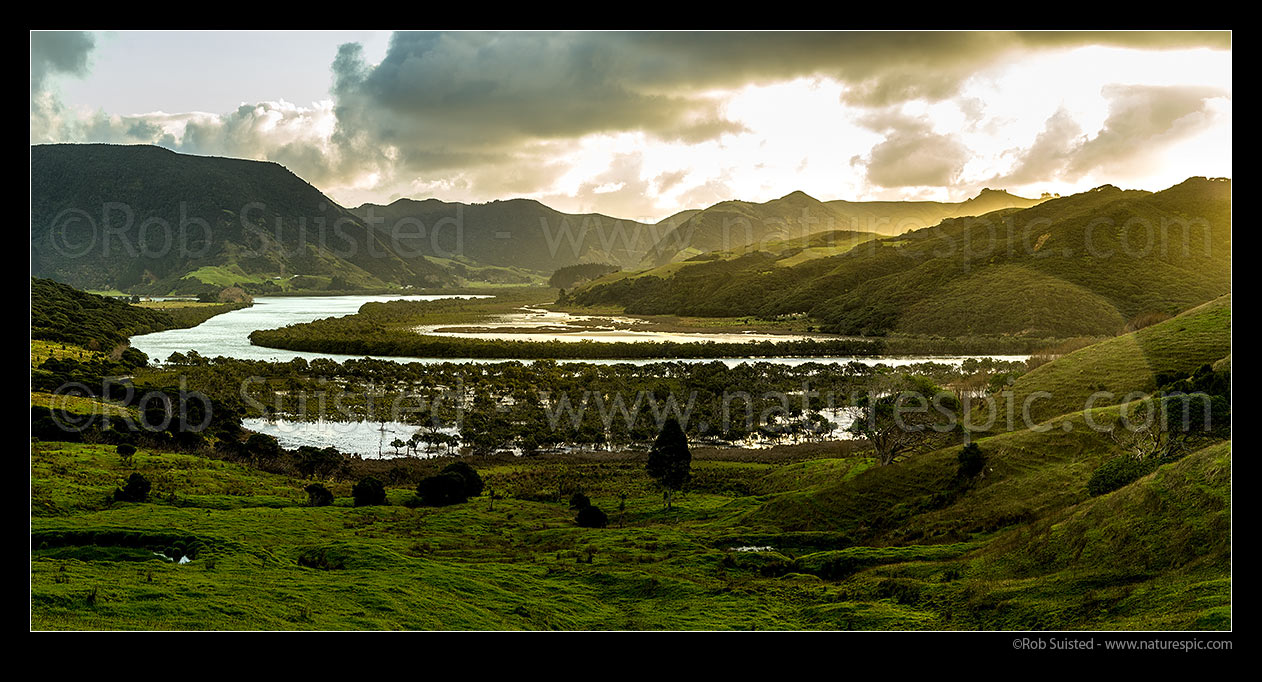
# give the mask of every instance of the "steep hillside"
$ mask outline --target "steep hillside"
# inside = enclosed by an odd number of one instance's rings
[[[1104,627],[1120,629],[1224,629],[1231,625],[1231,443],[1227,442],[1204,448],[1110,494],[1091,499],[996,539],[976,555],[970,577],[975,583],[995,586],[977,610],[995,617],[1006,627],[1051,627],[1055,620],[1080,619],[1079,627]]]
[[[1017,379],[1012,388],[1016,405],[1022,405],[1036,393],[1042,393],[1030,401],[1030,413],[1036,421],[1083,409],[1088,399],[1094,397],[1093,406],[1113,405],[1133,392],[1149,393],[1157,389],[1159,384],[1189,375],[1202,365],[1216,363],[1231,354],[1231,296],[1225,296],[1204,304],[1166,321],[1077,350],[1038,367]],[[1226,369],[1231,371],[1228,359]]]
[[[177,154],[156,146],[84,145],[42,145],[31,147],[32,274],[90,289],[116,289],[144,293],[195,292],[204,285],[221,287],[242,284],[256,292],[278,289],[292,278],[303,277],[298,288],[346,289],[395,285],[436,286],[452,280],[449,274],[420,255],[410,254],[370,231],[355,217],[280,165],[268,162]]]
[[[1041,338],[1116,334],[1127,320],[1149,313],[1175,314],[1228,292],[1230,284],[1230,181],[1194,178],[1162,192],[1125,191],[1109,186],[1025,208],[996,211],[977,217],[948,219],[933,227],[863,243],[839,255],[813,259],[785,268],[761,252],[638,277],[627,274],[598,280],[572,293],[570,301],[582,305],[622,305],[627,312],[690,315],[810,315],[824,330],[842,334],[1013,335]]]
[[[822,202],[800,191],[761,204],[739,201],[726,201],[689,215],[673,216],[659,224],[661,237],[646,256],[640,267],[659,266],[710,251],[730,251],[746,245],[800,239],[815,233],[839,230],[894,235],[936,224],[945,218],[978,215],[1005,208],[1024,208],[1038,204],[1039,200],[1026,199],[1001,191],[986,189],[975,198],[959,203],[929,202],[852,202],[843,200]]]
[[[533,200],[517,199],[479,204],[465,204],[429,199],[422,201],[400,199],[388,205],[364,204],[351,211],[409,252],[443,259],[462,260],[475,264],[520,268],[549,274],[563,267],[583,263],[610,263],[627,266],[636,264],[653,242],[653,226],[598,214],[565,214]]]

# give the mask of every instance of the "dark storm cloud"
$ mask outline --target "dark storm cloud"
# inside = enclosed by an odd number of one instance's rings
[[[31,60],[30,65],[30,88],[33,95],[44,90],[48,76],[56,74],[65,74],[77,76],[87,75],[88,69],[88,57],[95,44],[93,36],[89,32],[71,31],[42,31],[30,33]]]
[[[88,58],[94,46],[94,37],[88,32],[61,32],[43,31],[30,33],[30,119],[32,140],[44,140],[55,134],[65,110],[59,98],[49,90],[49,78],[61,74],[84,77],[88,71]]]
[[[375,68],[365,65],[358,45],[343,45],[333,66],[338,128],[335,140],[351,157],[396,162],[408,168],[431,170],[462,168],[479,162],[497,163],[516,153],[522,141],[568,139],[599,132],[645,131],[664,139],[695,142],[743,129],[740,125],[722,118],[717,101],[693,95],[640,90],[624,78],[620,49],[603,34],[397,34],[393,36],[387,57]],[[387,146],[398,150],[392,159],[384,151]]]
[[[953,96],[976,70],[1021,52],[1095,44],[1143,48],[1203,46],[1229,47],[1228,33],[784,32],[512,33],[395,33],[380,65],[368,65],[358,44],[342,45],[333,67],[338,128],[333,140],[346,161],[389,175],[396,171],[439,172],[500,163],[529,164],[531,155],[520,150],[530,141],[571,140],[590,133],[638,131],[666,140],[696,143],[743,129],[723,116],[720,100],[702,94],[706,91],[808,76],[834,77],[848,85],[842,101],[854,107],[881,109],[912,99],[938,100]],[[883,185],[938,184],[954,176],[962,164],[962,147],[950,138],[918,129],[893,133],[871,153],[870,179]],[[896,154],[911,154],[918,162],[898,161]]]
[[[185,152],[277,160],[320,186],[460,187],[472,197],[551,192],[577,139],[587,134],[638,132],[660,140],[692,145],[745,129],[725,116],[723,91],[802,77],[827,77],[843,83],[842,103],[858,115],[867,112],[884,139],[854,163],[865,167],[869,182],[885,187],[942,186],[957,178],[968,154],[958,140],[896,114],[904,101],[952,99],[978,70],[1038,51],[1096,45],[1151,49],[1198,47],[1230,49],[1230,33],[789,32],[459,33],[395,33],[380,64],[367,63],[359,44],[342,45],[332,66],[332,103],[303,108],[280,102],[258,102],[223,114],[150,114],[131,116],[67,112],[49,84],[56,75],[86,75],[94,39],[87,33],[31,33],[31,142],[64,141],[150,142]],[[1104,93],[1116,101],[1107,129],[1088,144],[1069,120],[1053,122],[1031,149],[1015,152],[1022,158],[1014,175],[1083,173],[1126,151],[1134,139],[1167,140],[1196,124],[1196,95],[1115,91]],[[581,194],[604,205],[640,187],[641,165],[623,158]],[[985,110],[982,102],[961,102],[970,125],[977,125]],[[1175,116],[1169,124],[1142,120],[1143,105],[1151,100],[1162,120]],[[667,173],[651,185],[662,192],[681,181]],[[722,192],[726,179],[684,194]]]

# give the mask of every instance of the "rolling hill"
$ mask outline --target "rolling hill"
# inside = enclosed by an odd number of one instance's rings
[[[393,286],[439,286],[455,280],[447,270],[417,254],[405,255],[315,188],[276,163],[186,155],[153,146],[79,145],[60,144],[31,146],[31,266],[33,275],[52,278],[86,289],[113,289],[144,293],[195,292],[204,287],[247,286],[257,293],[273,288],[278,291],[292,278],[303,277],[298,288],[346,289]]]
[[[1036,393],[1044,396],[1030,401],[1030,414],[1035,421],[1042,421],[1055,416],[1081,410],[1094,394],[1093,406],[1113,405],[1135,392],[1149,393],[1171,378],[1183,378],[1204,364],[1213,365],[1231,354],[1231,296],[1223,296],[1163,322],[1068,353],[1019,377],[1012,387],[1016,405],[1022,405]]]
[[[122,301],[83,292],[53,280],[31,278],[31,339],[68,343],[94,350],[109,351],[120,345],[127,344],[129,336],[172,328],[177,325],[167,311],[141,308]]]
[[[1110,185],[1022,209],[1004,209],[976,217],[946,219],[935,226],[892,237],[862,242],[845,252],[784,267],[775,255],[759,251],[659,272],[621,273],[596,280],[570,294],[569,301],[581,305],[620,305],[629,313],[717,316],[752,315],[767,317],[804,314],[819,322],[823,330],[841,334],[1004,335],[1044,338],[1116,334],[1131,318],[1152,313],[1172,315],[1225,294],[1230,289],[1230,180],[1193,178],[1162,192],[1124,191]]]

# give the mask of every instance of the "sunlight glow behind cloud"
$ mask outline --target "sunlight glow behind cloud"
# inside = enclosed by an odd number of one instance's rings
[[[626,97],[626,106],[643,109],[618,112],[596,101],[529,101],[525,91],[497,91],[494,83],[449,85],[479,111],[444,110],[396,90],[393,113],[370,108],[376,87],[406,87],[417,63],[395,49],[428,56],[443,48],[475,60],[477,40],[467,35],[412,37],[390,46],[391,81],[362,80],[378,72],[379,45],[371,62],[340,62],[342,88],[304,106],[277,98],[211,113],[173,111],[125,115],[84,104],[81,95],[109,85],[78,86],[74,105],[59,100],[59,84],[94,80],[89,59],[93,39],[59,41],[35,78],[36,35],[32,38],[32,141],[155,143],[183,152],[277,160],[347,206],[407,197],[479,202],[520,196],[538,199],[556,208],[649,219],[731,198],[761,202],[800,190],[822,199],[966,199],[985,185],[1027,195],[1081,191],[1104,183],[1158,190],[1194,175],[1231,176],[1231,54],[1229,49],[1138,49],[1123,46],[1083,45],[1041,49],[1007,47],[963,76],[952,90],[883,101],[855,97],[883,73],[894,84],[911,72],[866,70],[863,83],[846,81],[844,60],[839,73],[774,78],[762,75],[739,86],[714,76],[715,87],[645,85],[646,73],[599,72],[572,74],[607,96]],[[486,43],[499,51],[486,68],[513,69],[512,50],[529,50],[541,84],[561,99],[566,91],[545,72],[572,54],[543,36],[509,36]],[[467,134],[458,126],[484,120],[490,134],[449,143],[425,135]],[[285,73],[269,73],[265,62],[251,78],[254,88],[271,78],[281,92]],[[199,62],[198,73],[220,73],[225,83],[237,75]],[[496,105],[522,107],[520,126],[512,111],[491,111]],[[645,60],[644,69],[689,68]],[[480,67],[470,61],[459,71],[472,79]],[[575,115],[575,125],[547,117]],[[480,106],[479,87],[489,94]],[[657,101],[672,109],[653,111]],[[114,69],[99,78],[118,78]]]

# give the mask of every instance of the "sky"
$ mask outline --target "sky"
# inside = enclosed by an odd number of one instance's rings
[[[989,187],[1027,196],[1083,191],[1105,184],[1159,191],[1192,176],[1231,177],[1231,32],[413,32],[357,31],[265,32],[31,32],[31,143],[88,142],[159,145],[184,153],[269,160],[282,164],[346,207],[406,198],[470,202],[527,197],[565,211],[650,220],[732,199],[761,202],[801,190],[819,199],[962,201]]]

